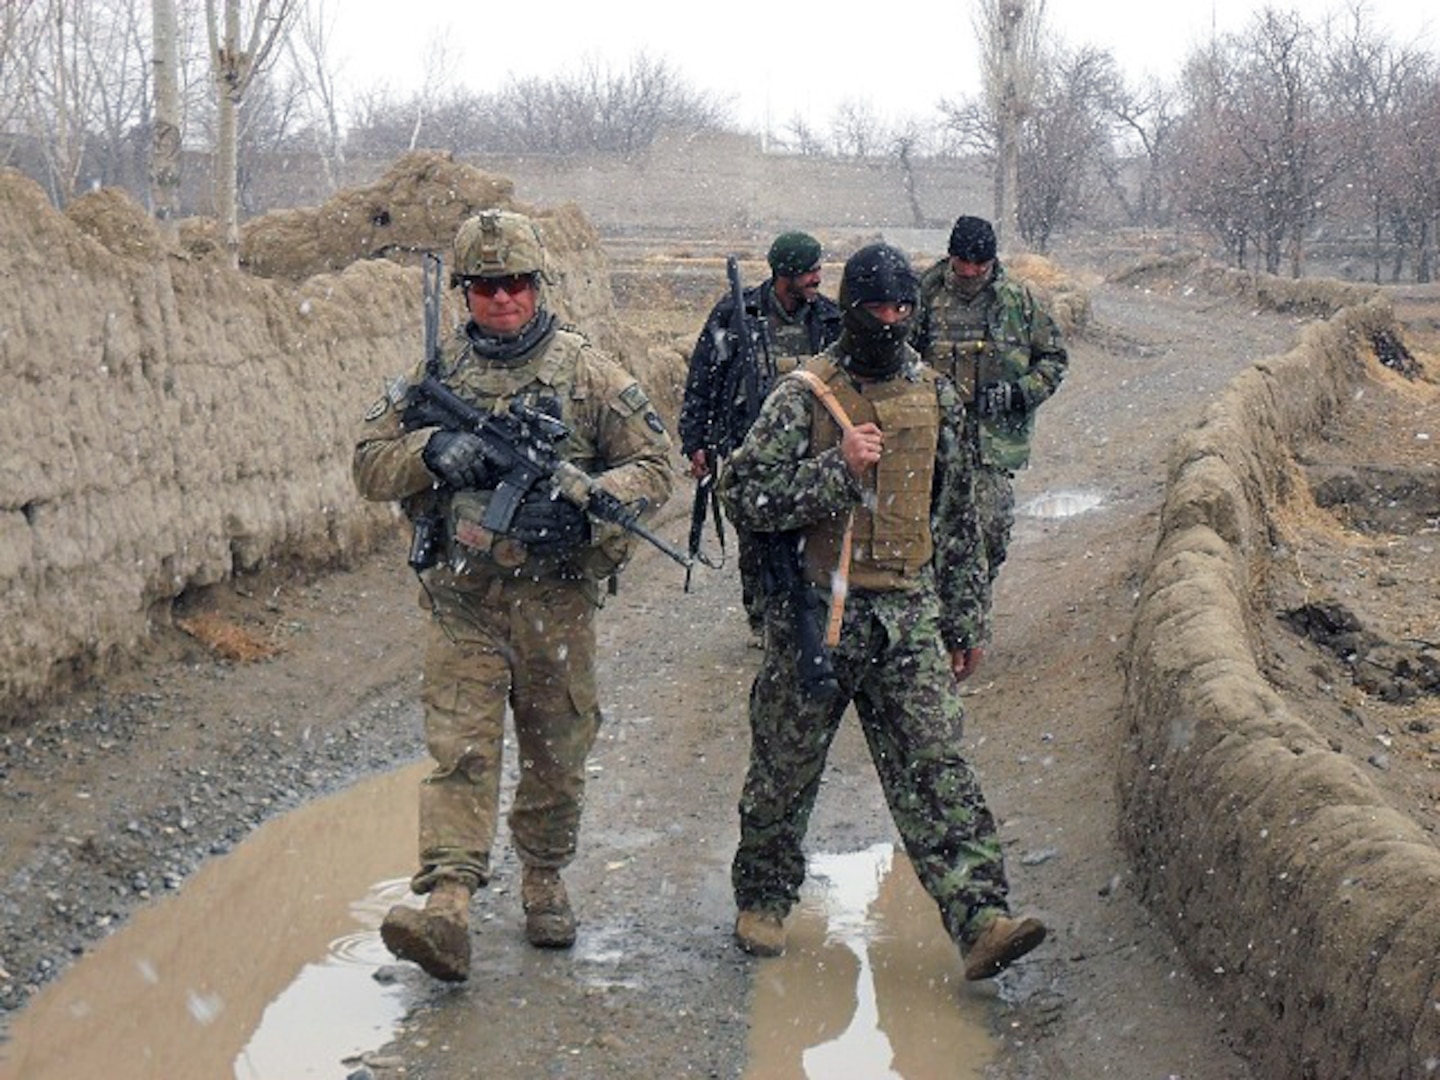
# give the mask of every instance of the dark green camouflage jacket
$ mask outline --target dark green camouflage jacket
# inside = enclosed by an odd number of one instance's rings
[[[972,399],[978,366],[980,384],[1006,380],[1021,390],[1025,410],[980,421],[980,456],[985,464],[1015,471],[1028,463],[1036,409],[1058,389],[1068,367],[1068,354],[1056,322],[1024,283],[1009,277],[998,260],[984,293],[983,326],[971,325],[973,308],[952,289],[953,276],[947,259],[939,260],[922,275],[920,308],[911,342],[928,363],[950,376],[967,401]]]
[[[803,382],[793,375],[780,379],[722,476],[719,493],[726,512],[737,526],[757,533],[802,529],[828,517],[841,519],[866,496],[866,490],[847,469],[838,445],[813,455],[810,444],[812,409],[823,408]],[[932,561],[917,574],[914,588],[936,588],[941,604],[940,637],[948,650],[978,646],[988,638],[989,589],[986,562],[973,495],[974,445],[964,437],[964,409],[952,384],[942,377],[938,382],[939,440],[932,490],[930,524],[934,546]],[[863,600],[877,606],[906,607],[907,593],[866,593]],[[917,378],[920,358],[912,353],[897,378]],[[821,354],[845,365],[836,345]]]

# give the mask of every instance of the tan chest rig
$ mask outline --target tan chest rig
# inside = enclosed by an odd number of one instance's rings
[[[531,405],[546,397],[559,402],[562,422],[572,431],[560,449],[561,455],[590,472],[598,455],[588,432],[579,429],[574,417],[576,363],[585,339],[559,329],[538,359],[512,367],[482,365],[471,360],[468,350],[442,378],[445,384],[477,409],[500,414],[517,398]],[[514,571],[525,565],[526,573],[555,572],[564,568],[552,565],[542,566],[515,540],[492,532],[481,524],[491,493],[486,491],[465,491],[450,496],[446,514],[451,545],[450,563],[459,572]]]
[[[817,358],[805,365],[825,382],[853,424],[876,423],[885,435],[881,459],[866,481],[865,500],[854,513],[849,581],[850,587],[875,591],[892,591],[911,587],[916,574],[933,556],[933,540],[930,528],[931,495],[940,419],[933,369],[920,365],[915,379],[901,378],[858,385],[828,359]],[[806,529],[804,557],[808,580],[828,588],[842,551],[844,527],[840,520],[826,520]],[[811,448],[815,455],[838,444],[841,434],[839,424],[825,409],[812,409]]]

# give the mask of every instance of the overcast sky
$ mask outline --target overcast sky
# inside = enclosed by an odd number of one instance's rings
[[[938,98],[960,99],[974,94],[976,45],[971,20],[972,0],[924,0],[866,8],[852,0],[804,4],[711,3],[702,6],[667,0],[565,0],[548,4],[474,2],[463,6],[449,0],[328,0],[327,7],[341,12],[334,30],[334,60],[351,91],[378,84],[407,95],[421,84],[433,46],[446,45],[453,78],[478,91],[497,90],[509,77],[544,76],[575,70],[586,55],[620,68],[640,50],[677,68],[692,86],[729,101],[739,122],[754,130],[780,130],[797,111],[821,127],[842,102],[865,100],[883,117],[930,114]],[[1188,50],[1212,36],[1242,30],[1263,5],[1252,0],[1048,0],[1046,16],[1050,26],[1072,47],[1091,44],[1110,50],[1129,77],[1172,77]],[[1418,43],[1432,53],[1440,53],[1429,0],[1366,0],[1376,24],[1398,43]],[[1275,0],[1276,9],[1298,11],[1310,23],[1346,8],[1346,0]]]

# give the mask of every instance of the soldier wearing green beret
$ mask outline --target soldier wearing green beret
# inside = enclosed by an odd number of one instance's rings
[[[789,231],[776,236],[766,256],[772,276],[741,294],[754,347],[750,352],[761,368],[755,381],[759,400],[750,400],[746,392],[747,380],[737,376],[738,352],[734,338],[734,302],[728,293],[712,309],[692,351],[678,427],[682,452],[697,483],[708,483],[719,465],[742,440],[774,378],[793,370],[806,358],[818,354],[838,338],[841,328],[839,307],[820,292],[822,248],[818,240],[802,231]],[[744,604],[752,632],[758,639],[763,623],[758,552],[748,536],[737,527],[738,559]],[[736,392],[726,401],[728,387]]]

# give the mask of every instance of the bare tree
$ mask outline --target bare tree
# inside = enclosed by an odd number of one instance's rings
[[[405,148],[408,152],[422,145],[422,136],[427,124],[442,107],[442,103],[447,92],[440,79],[425,79],[419,91],[410,98],[410,107],[413,117],[408,140]],[[425,57],[422,63],[423,70],[435,72],[452,70],[454,62],[454,54],[450,34],[444,30],[432,34],[427,43]],[[431,138],[432,145],[438,141]]]
[[[913,225],[917,228],[923,228],[927,224],[919,198],[914,159],[922,144],[921,130],[918,121],[912,120],[901,126],[891,138],[890,151],[900,165],[902,178]]]
[[[991,102],[983,97],[961,102],[940,101],[944,129],[961,150],[977,155],[999,177],[1007,171],[1002,159],[1004,138],[1015,138],[1014,178],[1005,185],[1013,195],[1012,247],[1020,242],[1044,252],[1054,233],[1080,218],[1093,203],[1088,194],[1114,166],[1109,102],[1117,94],[1120,81],[1110,53],[1090,47],[1073,53],[1057,46],[1037,68],[1025,116],[1011,136],[997,123]]]
[[[1187,206],[1243,265],[1248,244],[1256,244],[1267,272],[1277,273],[1286,262],[1293,276],[1301,275],[1306,230],[1322,212],[1326,192],[1339,174],[1343,161],[1335,120],[1319,90],[1321,68],[1315,48],[1315,33],[1294,14],[1262,9],[1245,33],[1220,39],[1190,61],[1185,72],[1187,115],[1181,131],[1184,168],[1177,171],[1177,183]]]
[[[786,124],[781,144],[786,149],[804,156],[822,156],[825,151],[823,139],[810,125],[802,113],[797,112],[793,114]]]
[[[587,145],[589,149],[628,155],[650,146],[663,130],[690,130],[718,123],[718,109],[707,96],[691,90],[669,62],[640,53],[633,57],[625,68],[614,68],[592,58],[585,61],[577,74],[554,79],[556,93],[551,96],[560,103],[572,144]]]
[[[82,186],[131,180],[144,154],[135,148],[136,135],[143,130],[147,116],[148,77],[145,36],[139,28],[135,5],[127,0],[100,0],[85,4],[40,0],[6,6],[3,21],[6,54],[0,79],[15,95],[5,99],[10,122],[24,134],[31,153],[41,161],[40,175],[53,201],[63,206]]]
[[[974,23],[980,49],[984,102],[994,129],[996,151],[994,225],[1002,243],[1013,242],[1019,233],[1019,172],[1021,128],[1034,105],[1034,98],[1040,84],[1045,0],[977,0]]]
[[[831,122],[832,141],[837,155],[865,159],[875,156],[887,142],[887,134],[883,123],[866,100],[845,99],[836,109]]]
[[[155,103],[152,126],[150,181],[155,216],[162,229],[172,237],[176,234],[180,207],[182,129],[179,91],[180,81],[178,40],[179,28],[174,0],[152,0],[152,46],[154,54]]]
[[[300,0],[252,0],[248,33],[242,33],[242,0],[206,0],[206,21],[212,73],[217,94],[217,130],[216,163],[217,214],[225,229],[225,247],[232,266],[238,267],[240,245],[237,192],[238,176],[239,112],[246,93],[258,73],[266,67],[284,37]]]
[[[359,118],[351,130],[352,149],[384,153],[414,145],[415,129],[401,142],[404,117],[424,111],[427,130],[443,131],[449,148],[474,152],[557,153],[592,152],[629,155],[644,151],[665,131],[685,133],[720,128],[724,110],[711,96],[692,90],[669,63],[641,54],[620,69],[589,58],[575,71],[548,78],[531,77],[510,80],[498,93],[485,95],[456,90],[447,97],[433,95],[424,102],[394,103],[377,94],[362,101]]]
[[[999,155],[998,134],[988,107],[981,97],[956,101],[941,99],[936,106],[943,118],[942,125],[954,147],[960,152],[976,155],[994,168]]]
[[[99,182],[110,185],[123,184],[143,191],[148,169],[153,95],[151,89],[153,70],[150,53],[150,27],[144,19],[142,7],[131,0],[113,0],[108,4],[95,6],[109,8],[104,27],[94,27],[86,42],[87,49],[101,41],[103,59],[96,57],[87,61],[97,69],[95,84],[95,115],[90,124],[96,136],[95,145]]]
[[[1118,126],[1117,153],[1119,161],[1132,160],[1137,161],[1140,174],[1133,199],[1121,178],[1118,166],[1104,170],[1105,181],[1131,224],[1168,225],[1171,217],[1169,190],[1165,179],[1170,167],[1175,132],[1180,120],[1174,88],[1151,78],[1138,88],[1118,83],[1105,106]]]
[[[1335,132],[1344,168],[1357,210],[1368,215],[1372,250],[1372,280],[1381,282],[1386,228],[1397,223],[1406,234],[1412,225],[1404,208],[1415,203],[1414,171],[1398,173],[1391,169],[1396,153],[1413,169],[1424,170],[1411,154],[1400,148],[1407,141],[1399,123],[1402,106],[1416,98],[1411,90],[1424,85],[1428,71],[1426,56],[1414,50],[1396,47],[1375,32],[1365,5],[1356,2],[1326,37],[1324,80],[1326,96],[1336,111]]]
[[[26,106],[29,99],[30,57],[34,55],[42,23],[36,13],[40,7],[38,0],[13,0],[0,6],[0,132],[3,139],[3,152],[0,163],[8,163],[13,160],[18,149],[17,131],[26,126]]]
[[[1417,68],[1402,86],[1397,107],[1382,146],[1382,175],[1385,179],[1388,216],[1397,246],[1392,277],[1398,281],[1407,251],[1413,255],[1414,279],[1418,282],[1434,281],[1440,213],[1440,141],[1435,137],[1440,128],[1440,72],[1432,60]]]
[[[334,20],[324,0],[309,0],[298,26],[299,44],[292,33],[286,40],[286,52],[297,83],[306,124],[310,131],[324,172],[327,190],[334,193],[343,184],[345,171],[344,142],[336,84],[337,70],[332,67],[330,52]]]
[[[1026,122],[1021,126],[1018,183],[1018,224],[1021,238],[1036,251],[1047,251],[1053,233],[1080,218],[1088,202],[1086,195],[1112,151],[1106,105],[1115,95],[1120,80],[1110,53],[1089,46],[1076,52],[1060,52],[1046,67]]]

